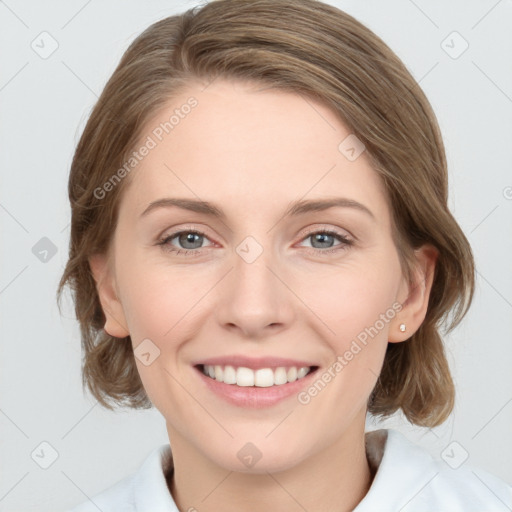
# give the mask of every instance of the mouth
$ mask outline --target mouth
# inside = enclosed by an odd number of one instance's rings
[[[249,359],[242,357],[235,357],[228,360],[212,359],[193,365],[196,374],[203,383],[205,391],[236,407],[248,409],[256,409],[269,408],[283,401],[295,398],[306,386],[310,385],[320,366],[310,365],[303,361],[295,361],[287,359]]]
[[[229,385],[240,387],[253,387],[264,388],[282,386],[302,379],[319,368],[316,366],[292,366],[264,367],[255,369],[242,366],[200,364],[195,367],[206,376],[215,381]]]

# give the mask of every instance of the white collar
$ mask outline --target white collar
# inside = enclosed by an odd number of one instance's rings
[[[382,429],[366,433],[366,450],[369,464],[376,473],[369,491],[353,512],[432,512],[442,512],[497,511],[512,510],[512,487],[489,473],[476,469],[465,464],[456,470],[449,467],[444,461],[436,460],[424,449],[408,440],[401,432],[391,429]],[[151,452],[137,472],[108,489],[92,500],[99,506],[105,506],[105,510],[127,510],[139,512],[180,512],[169,492],[164,474],[173,466],[170,444],[164,444]],[[78,512],[94,509],[82,508]]]

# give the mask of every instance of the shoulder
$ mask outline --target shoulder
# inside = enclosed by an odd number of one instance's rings
[[[354,512],[384,511],[419,512],[429,512],[433,510],[437,512],[503,511],[512,509],[512,487],[492,474],[466,464],[454,469],[442,460],[435,459],[424,449],[411,442],[400,432],[390,429],[384,437],[384,447],[379,465],[370,490]],[[371,446],[381,440],[383,432],[379,431],[374,437],[377,441],[366,442]]]
[[[67,512],[107,512],[116,512],[120,510],[124,512],[138,512],[142,511],[161,512],[179,512],[167,487],[164,473],[168,464],[172,464],[170,446],[166,444],[152,450],[137,471],[96,495],[81,503]]]

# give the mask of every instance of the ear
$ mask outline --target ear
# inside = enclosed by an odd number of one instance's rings
[[[123,338],[129,335],[129,333],[122,305],[117,295],[115,285],[115,281],[108,256],[101,254],[95,254],[89,258],[89,263],[96,285],[97,291],[106,320],[104,328],[107,333],[114,337]]]
[[[414,274],[413,283],[407,283],[404,276],[398,293],[397,300],[402,306],[402,308],[390,323],[390,330],[388,336],[388,341],[392,343],[402,342],[410,338],[419,328],[425,318],[427,312],[430,294],[434,277],[436,263],[439,253],[437,249],[430,244],[426,244],[414,251],[417,262]],[[405,324],[406,330],[402,333],[399,328],[401,324]]]

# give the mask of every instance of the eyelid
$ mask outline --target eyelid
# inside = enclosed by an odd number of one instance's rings
[[[194,232],[199,234],[203,236],[209,240],[213,242],[214,241],[209,234],[209,229],[205,226],[193,224],[188,224],[184,225],[179,225],[169,228],[165,229],[157,238],[159,240],[175,236],[184,232]]]
[[[348,238],[354,241],[357,241],[357,238],[351,234],[348,230],[340,228],[339,227],[326,224],[316,224],[316,225],[305,228],[301,235],[301,241],[307,236],[315,233],[324,231],[328,232],[332,232],[338,235],[338,236]]]

